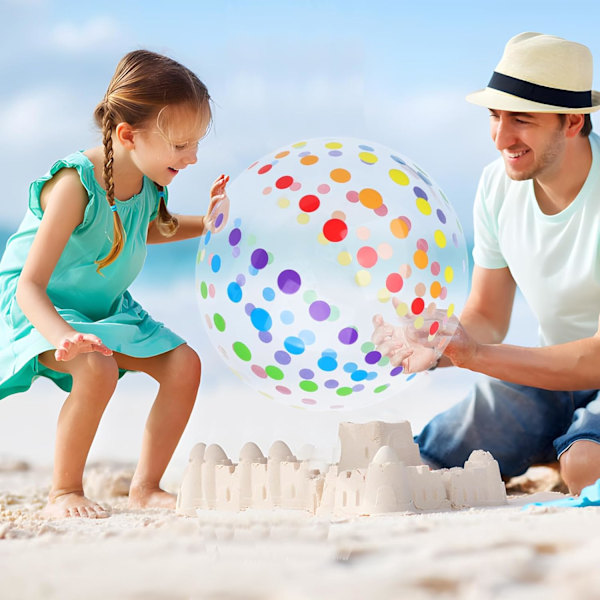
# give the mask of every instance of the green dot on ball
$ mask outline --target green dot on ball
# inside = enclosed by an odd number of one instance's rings
[[[251,352],[247,346],[241,342],[234,342],[232,346],[235,353],[240,359],[246,361],[246,362],[251,360],[252,356]]]

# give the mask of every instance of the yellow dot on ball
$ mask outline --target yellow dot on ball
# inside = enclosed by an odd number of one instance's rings
[[[337,258],[339,264],[343,266],[348,266],[352,261],[352,257],[350,253],[346,251],[341,251],[343,252],[340,252]]]
[[[424,320],[423,316],[418,316],[413,323],[414,328],[416,329],[420,329],[422,328],[424,324]]]
[[[441,248],[445,248],[447,243],[446,238],[444,234],[441,230],[436,230],[434,233],[434,239],[437,245]]]
[[[405,186],[409,184],[409,179],[407,175],[403,171],[396,169],[392,169],[388,172],[390,177],[396,184]]]
[[[309,223],[310,219],[309,215],[305,213],[300,213],[297,217],[297,222],[302,225]]]
[[[357,284],[362,287],[365,287],[369,285],[371,281],[371,275],[368,271],[364,270],[361,270],[356,273],[355,278]]]
[[[431,206],[428,201],[423,198],[417,198],[416,200],[416,204],[419,211],[423,214],[427,216],[431,214],[432,210]]]
[[[455,306],[453,303],[449,305],[447,311],[447,316],[450,317],[454,314]]]
[[[330,243],[327,239],[323,234],[321,231],[317,236],[317,238],[318,242],[322,245],[327,245]]]
[[[408,312],[408,305],[403,302],[399,302],[396,308],[396,313],[400,316],[405,316]]]
[[[453,267],[449,266],[445,269],[444,273],[444,277],[447,282],[450,283],[453,281],[454,275]]]
[[[304,142],[299,142],[292,145],[293,148],[301,148],[305,146],[306,145],[306,141],[302,141]]]
[[[372,153],[368,152],[362,152],[360,153],[359,154],[359,158],[364,162],[368,164],[372,164],[376,163],[378,159],[376,155]]]
[[[379,301],[383,303],[389,301],[391,297],[390,291],[386,289],[388,288],[381,288],[378,292],[377,297]]]
[[[330,142],[325,144],[325,147],[329,149],[338,149],[342,147],[343,146],[341,143],[337,142]]]
[[[289,199],[285,197],[281,197],[277,202],[278,206],[281,208],[285,208],[289,207],[290,203]]]

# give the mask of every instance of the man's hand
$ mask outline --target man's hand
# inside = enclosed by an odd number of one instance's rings
[[[223,229],[227,222],[229,214],[229,199],[226,193],[226,186],[229,180],[229,176],[222,175],[213,182],[210,192],[210,201],[206,216],[204,218],[204,228],[212,233],[216,233]]]
[[[381,315],[375,315],[373,319],[374,331],[371,339],[380,353],[389,358],[392,365],[402,366],[405,373],[413,373],[427,370],[436,365],[443,353],[457,366],[465,366],[476,353],[477,344],[464,330],[456,316],[448,317],[446,311],[438,309],[424,312],[421,326],[416,328],[414,324],[416,319],[415,315],[400,317],[398,325],[386,323]]]

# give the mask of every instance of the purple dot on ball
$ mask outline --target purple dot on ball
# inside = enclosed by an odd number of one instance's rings
[[[236,282],[241,286],[244,286],[246,281],[245,275],[241,274],[238,274],[236,278]]]
[[[235,228],[230,232],[229,237],[229,242],[231,246],[236,246],[239,242],[241,239],[241,231],[239,228]]]
[[[321,301],[315,301],[310,305],[309,309],[309,313],[314,320],[319,321],[325,321],[329,317],[331,313],[331,309],[328,303]]]
[[[283,351],[279,351],[275,352],[274,357],[276,361],[280,364],[285,365],[289,364],[291,362],[291,358],[289,354],[287,352]]]
[[[272,335],[270,332],[266,331],[260,331],[258,335],[259,339],[264,342],[269,344],[272,340]]]
[[[344,344],[350,345],[356,342],[358,338],[358,333],[356,329],[352,327],[346,327],[339,332],[338,337],[339,341]]]
[[[368,364],[375,364],[380,360],[382,356],[380,352],[376,351],[371,351],[366,354],[365,358],[365,362]]]
[[[314,377],[314,373],[313,371],[309,369],[304,368],[299,371],[299,373],[300,377],[304,379],[313,379]]]
[[[268,263],[268,254],[264,249],[260,248],[254,251],[251,256],[251,263],[253,267],[259,270],[265,267]]]
[[[245,312],[248,316],[250,316],[255,307],[252,303],[247,303],[244,308]]]
[[[240,255],[240,250],[239,246],[235,246],[232,250],[232,255],[235,259],[236,258]]]
[[[222,223],[224,219],[224,214],[220,212],[215,221],[215,228],[219,228]]]
[[[442,224],[445,224],[447,220],[445,215],[441,209],[438,209],[436,212],[437,216],[439,220]]]
[[[391,370],[390,375],[392,376],[396,376],[402,373],[403,372],[403,368],[402,366],[398,366]]]
[[[289,269],[281,272],[278,277],[277,281],[279,289],[284,293],[288,294],[292,294],[296,293],[299,289],[301,285],[301,279],[299,274],[293,270]]]
[[[362,384],[358,384],[354,386],[353,385],[352,390],[355,392],[359,392],[364,390],[365,386]]]
[[[413,191],[418,198],[422,198],[428,201],[428,197],[425,191],[421,188],[417,186],[413,187]]]
[[[452,235],[452,239],[455,246],[456,247],[460,246],[459,245],[458,237],[457,237],[456,233],[453,233]]]
[[[342,156],[342,152],[338,150],[331,150],[328,154],[333,157],[337,157]]]
[[[328,379],[330,380],[326,380],[324,384],[326,388],[331,389],[337,388],[339,385],[338,381],[333,379]]]

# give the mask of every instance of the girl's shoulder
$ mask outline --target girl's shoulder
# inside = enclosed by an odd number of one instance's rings
[[[31,183],[29,191],[29,209],[40,219],[44,209],[41,197],[61,180],[63,186],[67,181],[71,187],[82,189],[87,197],[88,210],[98,195],[103,195],[103,190],[95,177],[94,165],[83,151],[77,151],[55,162],[45,174]]]

